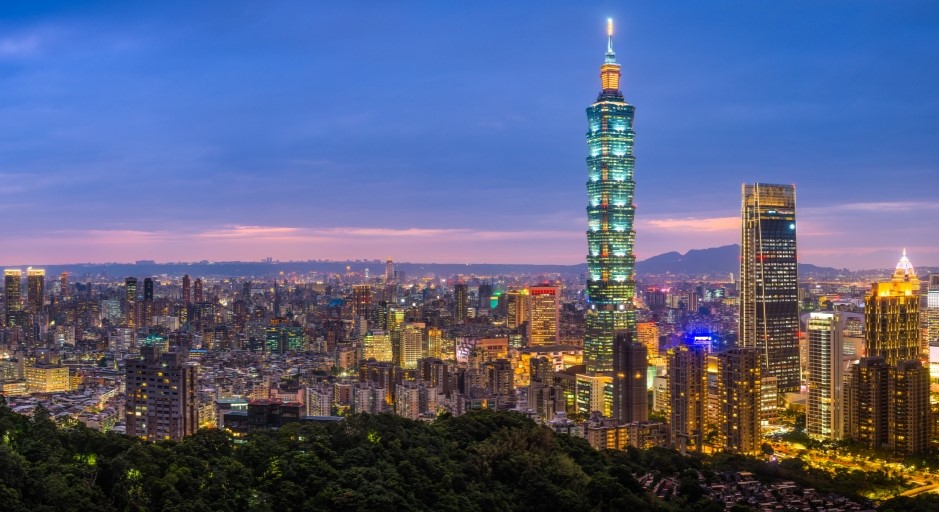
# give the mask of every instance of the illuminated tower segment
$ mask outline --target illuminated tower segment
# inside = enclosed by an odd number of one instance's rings
[[[602,90],[595,103],[587,109],[588,123],[587,139],[589,154],[587,158],[588,224],[588,276],[587,287],[589,307],[586,319],[585,362],[587,372],[608,372],[613,370],[613,343],[616,331],[635,332],[636,316],[632,303],[635,289],[634,274],[634,182],[633,129],[634,107],[626,102],[619,88],[620,66],[616,62],[612,44],[613,25],[610,19],[608,25],[609,43],[600,74]]]

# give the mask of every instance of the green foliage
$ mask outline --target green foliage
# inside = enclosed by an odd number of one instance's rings
[[[555,433],[520,414],[479,410],[459,417],[444,415],[431,425],[390,415],[354,415],[330,425],[291,424],[278,430],[252,433],[244,444],[234,445],[223,431],[203,430],[181,442],[144,443],[122,435],[97,432],[76,424],[57,428],[42,409],[30,419],[0,407],[0,500],[3,510],[37,512],[65,510],[100,511],[257,511],[326,510],[555,511],[672,510],[676,505],[660,502],[646,494],[633,475],[656,463],[693,474],[694,461],[667,450],[612,452],[596,452],[582,439]],[[707,510],[697,479],[687,485],[688,498],[680,498],[698,510]]]

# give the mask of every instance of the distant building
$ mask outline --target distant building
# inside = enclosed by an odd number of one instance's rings
[[[133,331],[135,331],[137,327],[137,288],[138,282],[136,277],[129,277],[125,279],[124,324]]]
[[[520,290],[509,290],[506,294],[506,326],[510,329],[517,330],[522,328],[528,320],[528,302],[530,299],[527,288]]]
[[[354,320],[362,317],[367,317],[371,306],[371,287],[367,284],[353,285],[352,304],[352,316]]]
[[[149,327],[152,325],[155,311],[154,298],[154,282],[152,278],[149,277],[144,279],[144,288],[143,301],[140,307],[139,315],[141,326],[145,327]]]
[[[62,272],[60,276],[60,295],[62,299],[68,300],[70,296],[69,292],[68,279],[68,272]]]
[[[305,342],[304,337],[303,328],[295,325],[290,325],[287,319],[274,319],[266,330],[265,345],[267,353],[282,354],[288,351],[298,351],[303,350]]]
[[[668,380],[670,440],[683,454],[689,448],[700,451],[704,440],[705,420],[705,406],[707,399],[706,364],[706,350],[704,346],[683,344],[668,350],[667,355],[668,368],[667,372]]]
[[[649,321],[651,322],[642,322],[637,324],[637,341],[645,346],[647,349],[648,356],[653,357],[658,356],[659,352],[659,331],[657,323]]]
[[[24,374],[29,393],[49,393],[66,392],[71,390],[69,374],[69,368],[56,365],[36,365],[36,366],[24,368]]]
[[[418,383],[413,381],[406,381],[395,385],[395,396],[394,411],[396,415],[415,420],[419,419],[422,413],[421,402],[422,389]]]
[[[196,432],[198,428],[198,403],[196,393],[197,364],[187,362],[187,355],[180,352],[160,353],[151,347],[144,347],[142,358],[126,361],[126,431],[128,435],[151,441],[164,440],[179,440]]]
[[[269,400],[262,399],[250,401],[247,406],[247,410],[232,410],[224,414],[224,422],[225,428],[237,440],[243,437],[252,431],[279,428],[290,423],[299,422],[304,415],[305,405],[301,403],[285,403]]]
[[[191,279],[188,274],[183,276],[182,281],[182,300],[184,305],[188,305],[192,303],[191,290]],[[250,294],[248,294],[246,298],[250,298]]]
[[[623,450],[630,446],[640,449],[647,449],[655,447],[664,447],[669,445],[669,429],[667,424],[655,422],[637,422],[622,424],[609,420],[605,420],[598,423],[587,424],[584,434],[589,444],[599,450],[608,449]]]
[[[5,275],[5,322],[8,327],[18,326],[22,326],[22,319],[20,314],[23,310],[21,295],[22,270],[18,269],[6,269],[4,273]]]
[[[718,369],[718,435],[720,448],[727,452],[753,454],[759,451],[761,439],[760,417],[761,403],[761,350],[754,347],[737,347],[724,350],[717,355]]]
[[[43,309],[44,297],[45,270],[41,269],[27,268],[27,309],[29,313],[37,314]]]
[[[632,339],[632,333],[626,332],[621,332],[616,335],[613,348],[613,391],[612,416],[620,424],[639,422],[644,422],[648,420],[648,391],[647,378],[648,360],[646,347]]]
[[[469,304],[468,291],[468,286],[464,283],[457,283],[454,287],[454,318],[455,322],[460,323],[465,322],[468,317],[468,308]]]
[[[493,294],[493,286],[490,284],[484,284],[486,283],[478,285],[477,302],[477,308],[480,310],[489,310],[491,305],[490,301]]]
[[[144,288],[143,301],[154,301],[154,280],[150,277],[144,278]]]
[[[422,349],[423,345],[425,324],[416,322],[403,324],[400,330],[400,341],[398,345],[398,356],[396,359],[400,367],[408,369],[413,369],[417,368],[418,362],[422,356]]]
[[[443,335],[443,331],[439,328],[432,327],[428,328],[426,333],[427,341],[427,348],[426,357],[445,359],[454,359],[455,355],[451,345],[450,350],[446,350]]]
[[[503,359],[498,359],[482,364],[483,377],[487,385],[487,390],[492,396],[497,397],[506,402],[514,401],[514,373],[510,361]]]
[[[604,417],[612,417],[612,398],[613,392],[612,373],[598,374],[582,373],[584,374],[576,374],[576,411],[583,414],[590,414],[598,411]]]
[[[766,428],[778,422],[779,418],[779,397],[777,378],[773,376],[762,375],[761,380],[761,427]]]
[[[204,302],[203,281],[201,278],[197,278],[193,284],[193,296],[195,302],[198,303]],[[275,285],[276,287],[276,280]]]
[[[657,375],[653,381],[653,399],[652,410],[658,412],[665,414],[666,418],[670,416],[670,402],[668,380],[668,375]]]
[[[371,331],[365,334],[363,341],[363,354],[362,358],[366,360],[371,359],[382,362],[393,362],[393,349],[390,334],[384,331]]]
[[[528,342],[529,346],[555,345],[559,343],[560,305],[560,288],[555,286],[529,286],[528,315]]]

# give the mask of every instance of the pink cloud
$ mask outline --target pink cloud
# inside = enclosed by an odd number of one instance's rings
[[[398,260],[426,262],[561,263],[577,264],[584,258],[583,233],[551,230],[509,231],[458,229],[343,227],[322,229],[278,226],[225,226],[192,232],[117,230],[62,231],[50,236],[20,238],[16,246],[24,248],[22,253],[8,252],[4,259],[10,262],[31,262],[50,264],[89,261],[133,261],[139,259],[154,259],[158,261],[231,260],[256,260],[267,257],[284,260],[382,258],[392,255]],[[39,262],[29,254],[48,255]]]
[[[286,227],[250,226],[235,226],[214,230],[208,231],[196,234],[197,237],[212,238],[243,238],[266,237],[272,236],[281,237],[294,234],[300,231],[296,228]]]
[[[723,217],[701,218],[689,217],[691,218],[676,218],[654,219],[644,220],[640,218],[637,223],[637,229],[647,226],[653,229],[658,229],[674,231],[705,231],[709,232],[724,231],[739,231],[740,227],[740,217]]]

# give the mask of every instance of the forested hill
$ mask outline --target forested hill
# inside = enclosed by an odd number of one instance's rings
[[[7,512],[98,511],[461,511],[561,511],[724,511],[724,504],[710,499],[700,479],[713,480],[717,475],[696,459],[665,449],[596,452],[581,438],[556,433],[512,412],[475,411],[459,417],[443,416],[430,425],[391,415],[354,415],[331,425],[291,424],[279,430],[251,433],[244,444],[234,445],[224,431],[203,430],[181,442],[146,443],[120,434],[101,433],[77,424],[57,426],[40,406],[32,418],[13,413],[0,398],[0,510]],[[799,479],[795,472],[738,455],[708,464],[763,473],[770,480]],[[912,499],[898,497],[883,504],[881,510],[936,510],[938,500],[926,495]],[[667,499],[656,498],[639,484],[635,475],[653,476],[656,483],[668,483]],[[731,511],[754,510],[737,503]],[[814,484],[827,485],[824,478],[816,475]]]
[[[4,511],[123,510],[200,511],[380,510],[385,511],[526,511],[683,510],[694,507],[681,496],[665,502],[649,496],[631,475],[641,467],[660,464],[649,458],[662,457],[685,464],[678,454],[664,450],[597,453],[582,439],[554,433],[515,413],[481,411],[424,424],[389,415],[356,415],[330,426],[292,424],[277,431],[252,434],[244,445],[233,446],[224,432],[206,429],[180,443],[147,444],[119,434],[103,434],[78,425],[57,428],[42,410],[32,419],[17,415],[4,406],[0,410],[0,504]],[[716,506],[696,492],[696,504]]]

